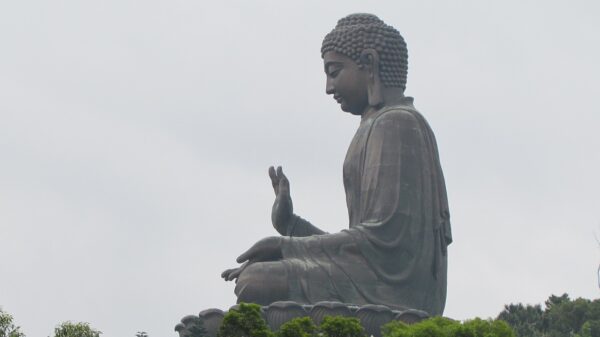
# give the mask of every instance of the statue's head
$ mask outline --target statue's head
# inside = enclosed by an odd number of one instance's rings
[[[341,104],[342,110],[356,114],[362,113],[366,106],[376,106],[382,103],[382,88],[396,88],[404,92],[406,84],[408,57],[406,43],[397,30],[386,24],[376,16],[371,14],[351,14],[339,20],[336,26],[323,40],[321,51],[327,76],[327,94],[333,94],[335,99]]]

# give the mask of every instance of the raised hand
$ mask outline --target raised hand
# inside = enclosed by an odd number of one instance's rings
[[[271,217],[274,228],[282,235],[288,235],[288,231],[292,221],[293,221],[293,205],[290,193],[290,188],[289,181],[283,172],[280,166],[275,169],[272,165],[269,169],[269,174],[276,197],[272,209]]]

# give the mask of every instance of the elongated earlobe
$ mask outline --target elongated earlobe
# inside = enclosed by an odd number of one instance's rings
[[[376,50],[372,49],[365,49],[361,54],[361,65],[366,66],[369,72],[369,78],[367,87],[368,93],[368,102],[370,106],[377,107],[383,104],[382,85],[380,78],[379,69],[379,56]]]

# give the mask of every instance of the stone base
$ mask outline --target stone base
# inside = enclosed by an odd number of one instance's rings
[[[360,306],[335,302],[320,302],[313,305],[302,305],[295,302],[283,301],[261,307],[262,314],[270,328],[274,331],[278,330],[281,325],[293,318],[309,316],[316,325],[320,324],[325,316],[342,316],[358,318],[368,336],[381,337],[380,327],[390,321],[397,320],[410,324],[418,322],[429,317],[428,313],[417,309],[399,310],[393,310],[386,306],[373,304]],[[190,329],[197,321],[202,320],[209,337],[215,337],[226,312],[219,309],[209,309],[200,312],[198,316],[192,315],[185,316],[175,328],[180,337],[190,337]],[[234,305],[230,309],[236,309],[239,305]]]

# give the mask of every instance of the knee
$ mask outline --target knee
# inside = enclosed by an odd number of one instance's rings
[[[287,282],[286,282],[283,268],[269,263],[254,263],[246,268],[239,277],[235,289],[235,293],[238,297],[237,302],[255,303],[262,305],[267,305],[273,302],[286,299],[287,291]]]
[[[255,263],[245,268],[239,276],[237,282],[236,281],[235,293],[240,295],[237,293],[248,288],[252,288],[254,284],[259,283],[262,275],[261,270],[262,268],[259,267],[260,263]]]
[[[238,298],[238,302],[255,303],[264,304],[260,302],[262,290],[264,286],[264,272],[260,263],[256,263],[247,267],[240,275],[236,283],[235,292]]]

